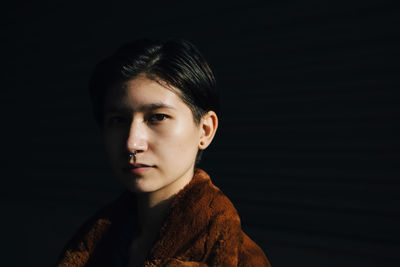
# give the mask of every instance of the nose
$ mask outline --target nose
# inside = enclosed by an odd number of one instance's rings
[[[128,137],[126,142],[126,146],[129,152],[133,153],[135,150],[138,153],[146,151],[148,147],[147,136],[146,129],[144,123],[139,121],[140,120],[133,119],[129,131]]]

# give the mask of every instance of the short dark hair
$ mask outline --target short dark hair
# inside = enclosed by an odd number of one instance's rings
[[[193,115],[194,122],[198,125],[201,119],[208,111],[213,110],[218,115],[220,110],[219,103],[219,94],[216,85],[215,78],[207,62],[195,46],[187,40],[179,39],[175,39],[164,41],[145,39],[139,39],[121,46],[115,53],[101,61],[95,68],[90,80],[89,89],[90,96],[92,103],[92,109],[97,123],[102,130],[104,126],[104,106],[106,93],[109,89],[122,86],[128,81],[133,79],[139,75],[144,74],[151,79],[160,79],[169,85],[179,89],[182,101],[186,103],[191,110]],[[196,157],[196,165],[200,162],[203,151],[199,150]]]

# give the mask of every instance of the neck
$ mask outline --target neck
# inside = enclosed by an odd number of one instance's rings
[[[147,235],[150,233],[155,233],[159,232],[155,229],[159,229],[165,217],[169,207],[172,200],[171,198],[165,199],[160,201],[156,201],[148,194],[142,194],[138,196],[137,202],[138,220],[138,227],[137,231],[139,235]]]

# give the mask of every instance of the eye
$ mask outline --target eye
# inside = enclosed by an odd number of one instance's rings
[[[128,122],[128,118],[121,116],[113,116],[109,118],[107,122],[109,123],[107,124],[114,125],[123,124]]]
[[[159,113],[160,114],[154,114],[150,116],[149,121],[150,122],[157,122],[165,120],[166,118],[170,118],[169,117],[168,115]]]

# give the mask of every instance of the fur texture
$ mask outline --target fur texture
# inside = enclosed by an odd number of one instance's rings
[[[197,267],[202,266],[270,266],[269,262],[260,247],[256,244],[242,231],[239,217],[236,210],[230,201],[217,187],[213,185],[208,174],[200,169],[196,169],[193,179],[179,193],[175,195],[166,218],[161,228],[157,239],[148,254],[143,267],[164,266],[172,267],[177,266]],[[119,198],[99,211],[83,225],[63,250],[56,266],[60,267],[109,266],[113,250],[118,244],[124,222],[128,220],[127,214],[133,210],[135,198],[133,194],[127,191],[122,194]]]

